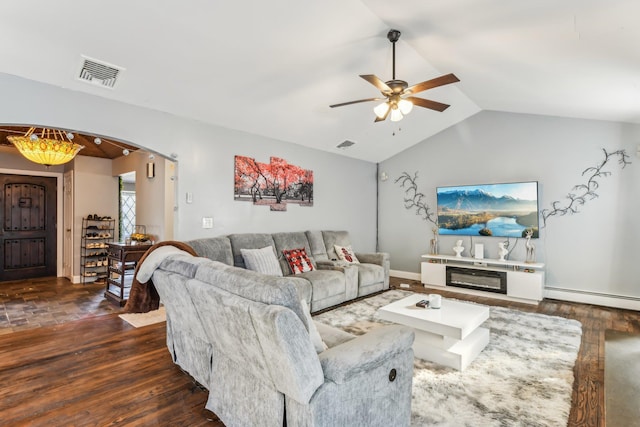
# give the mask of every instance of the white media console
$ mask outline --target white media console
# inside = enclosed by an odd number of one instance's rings
[[[545,281],[543,267],[544,263],[529,263],[517,261],[503,261],[495,259],[479,259],[468,257],[460,257],[449,255],[421,255],[426,261],[421,262],[421,281],[424,286],[433,287],[446,287],[453,291],[488,296],[533,304],[538,304],[543,298]],[[447,286],[447,266],[454,267],[459,267],[470,270],[482,270],[492,272],[506,273],[506,293],[497,293],[474,289]]]

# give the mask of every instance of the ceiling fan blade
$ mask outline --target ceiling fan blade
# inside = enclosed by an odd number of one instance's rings
[[[413,97],[407,97],[406,99],[410,101],[415,105],[425,108],[435,110],[441,112],[447,109],[451,105],[441,103],[434,101],[421,98]]]
[[[414,94],[429,89],[453,83],[461,81],[453,74],[451,73],[446,75],[445,75],[426,81],[416,84],[408,88],[404,92],[405,94],[409,93]]]
[[[372,84],[382,92],[385,93],[389,93],[394,91],[384,82],[376,76],[374,75],[360,75],[360,77]]]
[[[352,101],[336,104],[330,105],[330,108],[334,108],[353,104],[365,102],[376,101],[383,100],[386,98],[367,98],[369,99],[364,99]]]

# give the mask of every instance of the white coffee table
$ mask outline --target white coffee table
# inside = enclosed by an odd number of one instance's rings
[[[415,332],[415,339],[413,347],[415,357],[431,361],[463,371],[489,343],[489,329],[480,327],[489,317],[489,307],[483,305],[466,303],[442,298],[441,309],[424,308],[416,307],[417,302],[429,297],[425,294],[415,294],[380,308],[376,315],[381,319],[411,327]]]

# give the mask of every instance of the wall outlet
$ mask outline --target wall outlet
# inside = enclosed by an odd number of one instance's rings
[[[210,229],[213,228],[213,218],[211,217],[203,217],[202,220],[202,228],[206,229]]]

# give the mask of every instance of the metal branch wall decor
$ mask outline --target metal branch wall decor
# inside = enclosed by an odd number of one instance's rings
[[[585,204],[588,200],[592,200],[598,197],[596,191],[599,187],[598,179],[610,176],[612,172],[604,171],[603,168],[609,161],[613,157],[618,157],[618,162],[622,168],[631,163],[625,150],[617,150],[613,152],[608,152],[603,147],[604,157],[603,161],[593,167],[589,167],[582,172],[582,176],[588,177],[586,183],[575,185],[565,198],[569,200],[563,204],[559,201],[555,201],[551,203],[552,209],[544,209],[540,211],[543,221],[543,228],[545,227],[548,219],[553,216],[562,216],[579,212],[579,207]]]
[[[418,171],[412,176],[407,172],[403,172],[394,182],[398,184],[405,189],[405,195],[404,202],[406,210],[410,210],[415,208],[416,214],[421,216],[423,220],[431,222],[436,226],[436,231],[438,226],[437,217],[428,205],[423,201],[424,197],[423,193],[419,192],[416,182]]]
[[[418,174],[417,170],[413,177],[406,172],[404,172],[393,182],[399,183],[401,187],[405,188],[405,194],[404,203],[407,210],[416,209],[416,215],[420,215],[423,220],[431,222],[434,226],[432,229],[433,237],[430,241],[430,254],[438,254],[438,221],[437,216],[434,217],[434,213],[428,205],[423,200],[424,194],[418,191],[416,181]]]

